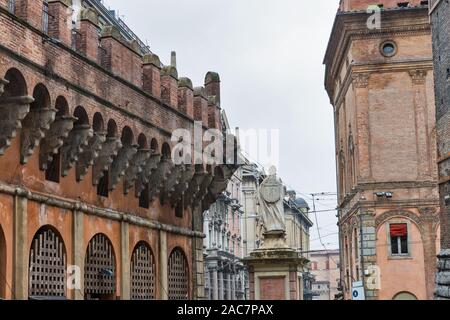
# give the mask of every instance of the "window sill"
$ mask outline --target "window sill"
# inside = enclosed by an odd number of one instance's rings
[[[405,256],[407,255],[401,256],[403,255],[400,255],[396,256],[388,256],[388,260],[413,260],[413,257],[409,255]]]

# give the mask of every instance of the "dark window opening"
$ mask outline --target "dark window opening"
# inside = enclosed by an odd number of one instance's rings
[[[51,181],[57,183],[61,182],[60,181],[60,152],[58,152],[55,156],[54,154],[52,161],[48,164],[47,169],[45,172],[45,178],[47,181]]]
[[[408,228],[407,224],[391,224],[390,227],[391,249],[391,254],[394,255],[408,255],[409,253],[408,242]]]
[[[182,200],[177,206],[175,209],[175,216],[179,218],[182,218],[183,217],[184,209],[184,203],[183,199],[184,201],[183,197]]]
[[[148,183],[144,185],[144,189],[141,193],[139,199],[139,206],[142,208],[148,209],[150,204],[149,197],[149,185]]]
[[[97,194],[100,196],[104,197],[108,197],[109,195],[109,171],[107,170],[105,171],[104,172],[103,177],[100,179],[97,188]]]

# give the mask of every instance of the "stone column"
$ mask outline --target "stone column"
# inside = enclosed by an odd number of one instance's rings
[[[411,70],[410,74],[413,83],[414,97],[416,140],[418,148],[418,179],[423,179],[430,178],[431,172],[431,163],[432,157],[430,157],[429,139],[428,132],[429,131],[427,110],[426,83],[427,70]]]
[[[212,284],[213,296],[213,300],[217,300],[219,299],[218,284],[219,286],[218,277],[218,272],[217,267],[214,267],[212,270]]]
[[[377,266],[376,239],[376,225],[374,213],[369,211],[360,212],[361,232],[361,236],[362,264],[363,270],[360,271],[363,275],[363,279],[364,283],[366,300],[377,300],[380,283],[379,284],[380,278],[379,269]],[[368,271],[369,275],[367,275],[365,271]]]
[[[84,265],[85,261],[84,240],[84,224],[83,222],[84,216],[83,212],[76,210],[73,213],[72,237],[73,263],[78,269],[79,273],[79,288],[74,290],[74,300],[84,300]]]
[[[218,300],[224,300],[224,278],[223,271],[219,271],[218,274],[218,278],[220,289],[219,288]]]
[[[236,294],[236,277],[234,273],[233,273],[231,277],[231,300],[235,300],[237,299]]]
[[[226,283],[227,291],[226,300],[232,300],[231,295],[231,274],[228,272],[226,276],[227,280],[227,285]]]
[[[360,73],[352,75],[355,100],[357,128],[355,130],[357,145],[357,155],[359,171],[358,176],[365,181],[372,180],[372,172],[370,160],[370,134],[369,111],[369,98],[368,89],[370,74],[368,73]]]
[[[130,246],[129,237],[129,225],[127,221],[122,221],[121,224],[121,300],[130,300],[131,298],[130,283],[131,279],[130,278],[130,261],[129,244]]]
[[[160,282],[160,300],[168,300],[168,264],[167,241],[167,232],[160,230],[159,233],[159,275],[160,279],[159,284]]]
[[[25,196],[26,190],[18,190],[17,194],[14,198],[14,242],[13,246],[14,258],[14,268],[13,299],[18,300],[28,300],[28,264],[29,260],[28,251],[27,215],[28,215],[27,208],[28,201]]]

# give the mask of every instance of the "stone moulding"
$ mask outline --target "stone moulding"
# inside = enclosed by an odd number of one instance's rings
[[[139,174],[142,172],[147,161],[150,158],[151,152],[149,149],[141,149],[137,151],[137,152],[131,160],[128,167],[125,172],[124,183],[124,194],[128,194],[130,189],[135,185],[135,182]]]
[[[76,173],[77,181],[79,182],[83,180],[85,176],[88,172],[89,167],[93,165],[95,159],[97,159],[103,146],[103,144],[106,140],[106,132],[95,132],[93,136],[89,141],[86,147],[79,157],[79,161],[77,162],[76,169]]]
[[[29,96],[21,96],[19,97],[12,97],[4,98],[0,99],[0,155],[3,155],[5,151],[10,145],[12,140],[16,135],[18,129],[22,128],[22,121],[26,116],[30,109],[30,104],[35,100]]]
[[[15,196],[26,198],[29,200],[66,210],[82,212],[89,215],[93,215],[102,218],[120,222],[127,222],[130,224],[149,229],[165,231],[169,233],[182,235],[202,239],[206,237],[204,233],[191,230],[161,223],[156,221],[138,217],[130,213],[121,212],[109,209],[103,209],[99,208],[79,202],[56,198],[31,191],[22,187],[11,186],[0,182],[0,193]]]
[[[99,184],[100,179],[103,179],[104,173],[109,167],[113,162],[114,157],[117,156],[119,150],[122,146],[120,139],[116,137],[107,137],[105,142],[103,144],[98,157],[94,160],[93,171],[93,185],[96,186]]]
[[[145,164],[142,172],[138,175],[136,183],[135,192],[136,190],[136,197],[139,197],[144,189],[145,189],[145,184],[149,182],[150,177],[157,168],[159,163],[161,159],[161,155],[159,154],[152,154]]]
[[[21,147],[20,154],[21,152],[20,160],[21,164],[26,164],[29,158],[33,153],[34,149],[39,145],[41,140],[43,139],[50,128],[51,124],[54,122],[57,111],[56,109],[48,108],[36,108],[38,109],[31,110],[22,122],[23,128],[21,134]]]
[[[109,190],[111,191],[115,190],[119,181],[125,174],[130,165],[130,162],[137,152],[139,146],[135,145],[124,145],[119,151],[111,166],[109,186]]]
[[[0,79],[0,97],[4,92],[4,88],[9,82],[8,80],[1,78]]]
[[[67,176],[69,171],[75,164],[79,159],[80,154],[84,152],[88,145],[89,141],[93,136],[93,131],[89,125],[80,125],[73,128],[61,149],[61,153],[62,157],[61,162],[61,173],[63,177]]]
[[[42,140],[41,145],[39,158],[40,168],[42,170],[46,170],[49,164],[53,159],[54,155],[58,153],[60,148],[63,146],[65,140],[69,135],[70,132],[73,128],[74,122],[78,119],[72,116],[57,116],[55,121],[52,124],[44,139]]]

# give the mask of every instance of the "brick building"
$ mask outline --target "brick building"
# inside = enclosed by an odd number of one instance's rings
[[[121,21],[117,20],[97,1],[75,1],[78,7],[72,7],[72,0],[0,0],[0,174],[0,298],[13,299],[44,298],[91,299],[195,299],[204,297],[202,214],[226,188],[228,180],[237,168],[233,165],[211,164],[173,163],[171,154],[175,144],[171,139],[172,131],[181,127],[193,133],[195,121],[199,121],[201,130],[212,128],[221,130],[220,111],[220,80],[218,74],[210,72],[206,75],[204,86],[194,88],[190,79],[179,77],[175,65],[164,66]],[[79,287],[67,287],[67,270],[74,281],[79,280]]]
[[[322,251],[315,251],[311,252],[311,272],[314,277],[312,285],[313,300],[335,300],[341,286],[340,273],[340,250],[324,250]]]
[[[349,299],[352,282],[364,281],[366,299],[433,299],[436,254],[440,249],[438,175],[436,160],[436,138],[434,88],[431,31],[428,14],[428,2],[416,0],[404,2],[392,1],[379,1],[367,11],[373,0],[341,0],[334,24],[324,62],[326,66],[325,86],[334,109],[335,119],[337,174],[339,198],[339,217],[341,260],[341,277],[343,281],[345,299]]]
[[[435,92],[436,96],[436,117],[438,153],[439,186],[440,192],[441,214],[441,241],[442,249],[438,269],[436,297],[439,299],[450,299],[450,216],[450,127],[449,123],[450,119],[450,93],[449,89],[450,65],[450,7],[447,1],[433,0],[430,4],[430,9],[433,37]]]

